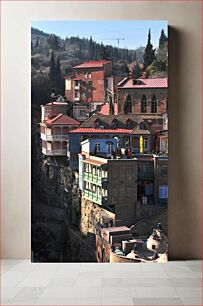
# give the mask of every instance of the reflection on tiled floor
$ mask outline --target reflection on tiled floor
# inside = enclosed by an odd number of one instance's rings
[[[166,264],[105,264],[41,264],[31,263],[27,260],[2,260],[1,263],[1,305],[89,305],[194,305],[202,305],[202,261],[183,261],[169,262]]]

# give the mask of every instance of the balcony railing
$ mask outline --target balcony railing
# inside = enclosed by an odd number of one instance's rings
[[[90,191],[86,190],[85,190],[84,194],[85,198],[96,203],[100,205],[102,205],[106,206],[108,202],[107,200],[107,196],[104,196],[98,195]]]
[[[43,148],[42,149],[42,153],[48,156],[66,156],[67,154],[67,150],[65,149],[54,150],[50,150]]]
[[[53,135],[47,135],[43,133],[41,133],[41,139],[47,141],[53,141]]]
[[[41,139],[47,141],[63,141],[68,140],[68,137],[67,133],[66,135],[49,135],[42,133],[41,134]]]
[[[154,173],[152,172],[140,172],[139,174],[139,171],[137,175],[138,179],[153,179],[154,177]]]
[[[96,185],[101,186],[102,182],[102,178],[100,176],[94,175],[90,173],[85,172],[84,175],[84,180],[92,183]]]
[[[61,141],[69,139],[68,138],[68,136],[66,135],[53,135],[53,140],[55,141],[59,141],[57,140]]]

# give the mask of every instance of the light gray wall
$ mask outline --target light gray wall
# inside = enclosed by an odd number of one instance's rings
[[[4,1],[2,5],[2,91],[1,95],[2,109],[1,113],[2,119],[2,183],[1,230],[2,258],[30,258],[30,120],[30,27],[31,20],[60,19],[141,19],[147,20],[156,19],[168,20],[170,28],[169,37],[169,124],[170,131],[169,190],[169,254],[171,259],[201,258],[201,237],[202,233],[201,220],[201,126],[201,69],[202,65],[201,40],[201,1],[163,1],[119,1],[84,2],[32,1]]]

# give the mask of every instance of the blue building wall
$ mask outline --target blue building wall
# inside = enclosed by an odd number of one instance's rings
[[[80,141],[80,134],[70,133],[69,136],[69,142],[68,151],[71,153],[80,153],[81,148]]]
[[[114,139],[88,139],[82,143],[81,148],[82,151],[86,151],[87,147],[88,148],[88,152],[86,153],[93,154],[95,153],[95,148],[96,144],[99,144],[99,151],[96,152],[101,153],[102,153],[110,157],[112,153],[112,152],[110,153],[108,148],[108,144],[111,143],[111,147],[114,152],[116,151],[117,143],[118,142]]]

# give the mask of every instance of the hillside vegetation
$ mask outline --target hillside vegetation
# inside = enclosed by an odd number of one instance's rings
[[[34,104],[43,104],[48,101],[51,93],[54,90],[56,94],[60,93],[64,94],[64,85],[63,76],[72,74],[74,66],[88,60],[97,60],[104,59],[113,61],[113,70],[115,75],[125,75],[130,73],[133,78],[146,77],[151,78],[167,76],[168,62],[168,57],[167,53],[168,45],[168,39],[163,30],[161,32],[158,49],[154,49],[151,43],[151,33],[149,29],[147,45],[134,50],[125,48],[119,48],[114,46],[96,42],[92,38],[68,37],[64,39],[54,34],[47,34],[40,30],[31,27],[31,58],[32,102]]]

